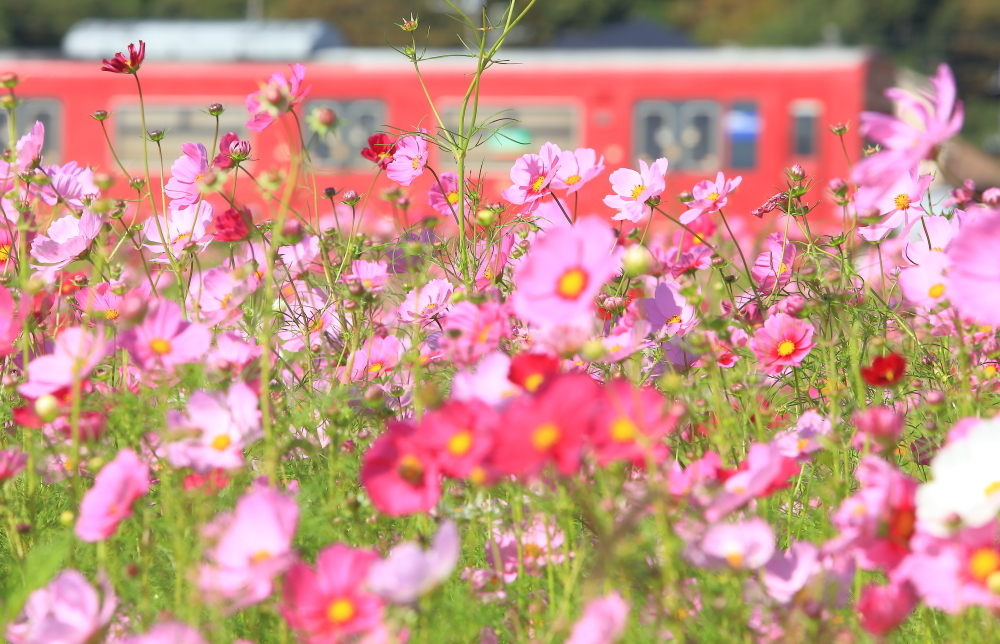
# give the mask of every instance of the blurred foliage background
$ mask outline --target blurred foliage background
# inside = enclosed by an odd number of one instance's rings
[[[1000,0],[540,0],[517,37],[521,46],[545,46],[564,33],[579,33],[624,20],[646,20],[682,32],[700,45],[738,44],[748,46],[814,45],[819,43],[876,46],[901,64],[927,74],[941,61],[947,61],[955,70],[967,109],[966,137],[978,144],[992,136],[997,140],[992,151],[1000,154],[1000,137],[997,137],[1000,54]],[[337,26],[352,46],[376,46],[408,40],[394,25],[412,13],[419,14],[422,27],[430,27],[429,45],[457,45],[462,30],[454,23],[445,0],[31,0],[0,0],[0,47],[57,48],[69,27],[82,18],[242,18],[248,15],[272,18],[322,18]],[[496,14],[506,4],[493,0],[452,0],[469,11]]]

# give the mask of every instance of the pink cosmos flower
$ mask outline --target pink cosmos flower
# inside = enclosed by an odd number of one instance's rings
[[[181,147],[183,155],[176,160],[171,167],[171,177],[167,182],[164,188],[167,195],[171,200],[170,206],[177,209],[198,203],[202,197],[200,182],[209,168],[208,153],[204,145],[200,143],[183,143]]]
[[[61,331],[55,340],[53,353],[35,358],[28,364],[28,379],[17,388],[20,394],[32,399],[72,386],[74,381],[79,382],[87,378],[96,366],[112,352],[113,344],[105,340],[100,329],[96,332],[78,327],[71,327]]]
[[[462,401],[479,400],[489,405],[495,406],[521,392],[521,388],[508,379],[511,361],[508,355],[499,351],[495,351],[483,357],[473,369],[462,370],[456,373],[452,381],[451,394],[452,399]]]
[[[477,271],[475,284],[477,289],[485,291],[497,283],[498,276],[502,275],[515,242],[514,233],[508,233],[501,238],[498,243],[491,243],[487,240],[480,241],[476,245],[475,256],[480,257],[480,264]]]
[[[565,644],[612,644],[620,640],[625,631],[629,610],[629,606],[615,590],[604,596],[588,602],[580,619],[575,622],[569,638]]]
[[[791,280],[792,270],[797,254],[795,244],[785,238],[782,232],[776,232],[767,236],[766,243],[767,250],[758,256],[751,270],[751,276],[758,285],[759,291],[767,296],[777,288],[783,288]]]
[[[180,306],[171,300],[160,300],[149,312],[142,323],[131,329],[122,336],[121,343],[129,352],[137,363],[145,370],[162,369],[169,371],[179,364],[200,362],[208,351],[211,343],[211,331],[203,325],[183,320]]]
[[[365,341],[363,346],[354,353],[351,381],[376,379],[393,372],[403,355],[405,349],[401,341],[395,336],[380,337],[372,336]]]
[[[1000,279],[1000,255],[995,250],[1000,247],[1000,213],[981,215],[964,225],[948,249],[947,254],[953,265],[948,277],[949,298],[953,306],[965,317],[970,317],[981,323],[1000,326]]]
[[[216,347],[210,353],[206,362],[213,368],[222,371],[230,372],[234,376],[239,376],[243,369],[260,356],[262,351],[261,347],[256,344],[256,340],[251,338],[248,342],[234,333],[228,332],[219,335],[216,340]]]
[[[247,122],[247,128],[256,132],[261,132],[278,118],[292,109],[303,100],[310,90],[311,86],[303,88],[302,84],[306,71],[305,65],[293,64],[291,68],[291,75],[287,80],[281,72],[275,72],[262,89],[247,96],[246,105],[251,117]]]
[[[615,243],[615,236],[609,225],[597,218],[583,218],[575,226],[555,226],[536,240],[525,259],[516,269],[514,277],[516,289],[511,299],[514,311],[521,319],[540,325],[561,323],[594,310],[594,298],[606,282],[617,273],[621,265],[620,253],[610,252]]]
[[[457,205],[459,201],[459,188],[457,178],[457,174],[452,172],[446,172],[439,175],[440,184],[434,183],[429,190],[428,195],[428,201],[430,206],[439,213],[445,216],[454,216],[458,211]]]
[[[700,505],[705,505],[700,501],[706,497],[705,492],[707,488],[713,485],[718,481],[720,474],[723,470],[721,460],[717,452],[707,451],[701,458],[691,462],[682,469],[678,461],[674,461],[667,472],[667,489],[670,494],[679,497],[684,497],[694,494],[699,498],[695,500]]]
[[[921,92],[923,101],[898,88],[888,89],[885,95],[896,102],[898,110],[916,120],[918,124],[914,126],[893,116],[875,112],[861,113],[859,131],[861,135],[883,147],[881,152],[861,160],[854,167],[853,178],[856,183],[869,186],[884,186],[887,190],[901,176],[911,171],[923,159],[931,158],[936,148],[961,130],[965,114],[961,102],[956,103],[956,88],[953,74],[947,65],[941,64],[931,80],[933,92]]]
[[[295,564],[286,575],[280,610],[290,626],[298,632],[307,644],[327,644],[359,640],[363,636],[385,628],[382,621],[383,605],[378,596],[364,589],[364,583],[377,556],[374,552],[354,549],[340,543],[324,548],[318,555],[315,570],[302,563]]]
[[[18,475],[24,468],[27,462],[27,454],[18,449],[9,449],[5,450],[0,450],[0,482]]]
[[[281,247],[278,251],[278,255],[290,279],[297,279],[307,272],[316,262],[320,252],[319,238],[312,235],[305,235],[299,242]]]
[[[174,257],[179,256],[189,245],[193,245],[199,251],[203,250],[214,238],[206,231],[213,218],[213,207],[207,201],[201,201],[195,207],[175,208],[172,203],[166,215],[148,219],[143,225],[144,246],[157,255],[152,261],[166,264],[169,260],[166,254],[168,246]]]
[[[416,428],[407,422],[390,421],[386,432],[376,439],[364,456],[361,471],[361,482],[377,510],[390,516],[399,516],[428,511],[436,505],[441,495],[438,465],[435,458],[417,439]]]
[[[852,418],[857,429],[857,433],[852,439],[852,446],[860,452],[889,450],[895,447],[902,436],[905,429],[905,417],[890,408],[882,406],[878,406],[855,412]]]
[[[356,280],[362,284],[366,291],[373,292],[380,292],[384,287],[388,279],[388,264],[384,261],[377,261],[353,260],[351,267],[351,273],[342,277],[345,282]]]
[[[697,312],[680,293],[680,284],[673,281],[664,281],[657,285],[653,298],[647,298],[640,301],[639,306],[655,333],[662,331],[671,336],[685,336],[698,322]]]
[[[204,529],[213,544],[204,551],[207,562],[200,566],[198,583],[202,592],[215,601],[224,601],[232,611],[239,610],[262,601],[272,594],[274,578],[285,571],[295,560],[292,542],[298,522],[299,509],[295,500],[271,488],[255,487],[239,499],[233,512],[220,514]]]
[[[551,187],[555,189],[567,189],[567,195],[577,192],[588,182],[603,172],[605,168],[603,164],[604,160],[602,155],[598,161],[595,150],[588,148],[579,148],[573,151],[561,151],[559,155],[559,162],[557,172],[551,183]]]
[[[904,258],[916,265],[923,264],[927,256],[944,252],[949,248],[952,241],[958,234],[963,221],[970,218],[958,210],[951,219],[941,216],[923,216],[921,226],[913,228],[910,234],[912,240],[907,243],[903,252]]]
[[[426,284],[411,291],[397,309],[398,319],[408,323],[429,323],[448,312],[450,305],[450,298],[454,288],[448,280],[440,278],[431,280]]]
[[[857,605],[861,626],[868,632],[880,637],[886,635],[904,622],[919,603],[919,598],[913,586],[907,581],[901,582],[891,582],[886,586],[866,585],[862,590]]]
[[[679,221],[684,224],[688,224],[703,215],[716,212],[727,205],[728,195],[738,187],[742,180],[741,176],[727,180],[722,172],[718,172],[715,182],[704,180],[695,185],[692,191],[694,199],[686,204],[689,209],[679,217]]]
[[[473,399],[465,402],[454,400],[448,402],[423,417],[416,438],[420,445],[433,455],[438,466],[443,474],[457,478],[483,479],[484,473],[481,464],[492,448],[494,434],[498,429],[498,417],[495,411],[481,401]]]
[[[763,497],[784,486],[790,477],[798,473],[800,469],[795,460],[781,454],[781,448],[775,443],[752,443],[749,448],[747,457],[735,473],[730,473],[724,484],[724,488],[707,509],[705,515],[707,520],[714,522],[748,503],[755,498]]]
[[[948,256],[940,252],[926,254],[923,258],[923,262],[918,266],[906,268],[900,271],[898,281],[905,297],[912,302],[930,309],[945,301],[949,295],[949,278],[947,274],[951,267],[952,261]]]
[[[694,548],[690,547],[685,551],[689,559],[698,566],[708,568],[728,567],[739,570],[760,568],[770,560],[775,550],[775,537],[771,526],[764,520],[756,517],[737,523],[712,525]]]
[[[912,173],[903,175],[891,186],[887,188],[882,186],[861,186],[854,199],[855,209],[859,217],[865,217],[871,215],[883,217],[879,222],[858,227],[858,234],[867,240],[873,242],[882,240],[895,229],[902,226],[902,235],[907,235],[912,227],[925,214],[921,203],[932,179],[930,174],[918,176],[916,169]]]
[[[653,254],[665,272],[669,273],[675,279],[686,273],[690,273],[700,270],[708,270],[711,266],[711,262],[714,252],[705,245],[696,245],[686,251],[678,252],[677,246],[664,250],[659,248],[653,249]]]
[[[244,464],[243,451],[248,445],[262,436],[257,396],[245,383],[236,382],[225,394],[196,391],[190,396],[185,416],[173,410],[168,415],[168,425],[171,432],[181,436],[190,435],[166,444],[165,451],[168,460],[176,467],[190,467],[201,473],[215,469],[231,469],[240,467]]]
[[[454,522],[449,520],[442,523],[433,539],[430,549],[426,551],[414,542],[405,542],[393,547],[385,560],[377,561],[371,565],[366,579],[368,588],[385,601],[397,604],[409,604],[445,581],[455,568],[461,552],[458,530]]]
[[[61,200],[72,208],[79,210],[84,209],[84,197],[97,198],[101,192],[93,181],[93,171],[86,167],[79,167],[75,161],[71,161],[61,166],[55,165],[44,168],[44,173],[49,179],[49,183],[40,187],[39,196],[47,205],[55,205]]]
[[[510,178],[513,185],[501,192],[501,196],[512,204],[525,206],[524,212],[531,212],[537,207],[539,199],[545,196],[545,192],[552,182],[560,164],[558,147],[550,143],[546,143],[542,148],[539,155],[533,154],[525,154],[516,161],[510,172]]]
[[[423,137],[415,136],[408,136],[398,140],[396,144],[396,150],[393,156],[393,160],[386,166],[386,175],[392,180],[404,186],[409,186],[416,178],[422,174],[428,161],[428,153],[427,142]]]
[[[81,216],[67,215],[53,222],[44,234],[39,234],[32,240],[30,254],[38,264],[31,266],[40,272],[46,281],[52,281],[56,273],[88,251],[101,230],[103,219],[101,215],[85,211]]]
[[[610,174],[610,181],[615,194],[606,196],[603,201],[607,206],[618,211],[613,220],[628,220],[636,223],[653,211],[647,201],[660,196],[665,189],[665,177],[668,161],[661,157],[648,166],[643,160],[639,160],[640,172],[627,168],[621,168]]]
[[[120,450],[113,461],[104,466],[96,476],[94,485],[85,495],[81,503],[79,516],[75,528],[75,533],[81,540],[91,542],[102,541],[112,536],[121,522],[132,515],[132,506],[138,498],[148,493],[150,484],[148,465],[139,459],[138,455],[130,449],[126,448]]]
[[[440,348],[448,359],[461,366],[472,364],[479,361],[483,356],[497,348],[501,340],[511,335],[506,307],[493,301],[486,301],[479,305],[464,300],[450,309],[442,325],[443,332],[439,344]]]
[[[819,548],[810,542],[793,541],[786,552],[778,552],[766,563],[762,576],[762,580],[767,593],[778,602],[787,605],[821,567]]]
[[[243,312],[240,306],[254,289],[250,282],[244,277],[245,272],[219,266],[197,274],[192,278],[189,290],[188,308],[196,319],[211,326],[230,327],[242,318]]]
[[[33,591],[28,598],[20,618],[8,626],[6,636],[11,644],[87,644],[98,639],[113,616],[117,603],[113,590],[105,579],[101,584],[104,594],[103,602],[95,589],[80,572],[74,569],[60,571],[47,586]]]
[[[831,425],[830,421],[814,411],[805,411],[798,420],[794,428],[778,434],[774,437],[774,442],[779,448],[779,453],[783,456],[791,458],[802,458],[822,448],[819,437],[828,435],[831,431]]]
[[[662,464],[670,451],[661,441],[676,428],[680,407],[666,410],[666,402],[659,392],[651,388],[637,388],[625,380],[614,380],[605,386],[601,404],[595,415],[590,438],[591,445],[599,464],[603,466],[616,460],[625,460],[643,468],[649,462]]]
[[[815,345],[812,341],[814,327],[808,322],[794,318],[784,313],[777,313],[766,320],[750,341],[749,346],[760,363],[762,371],[769,375],[778,375],[788,367],[799,366]]]
[[[121,644],[208,644],[197,630],[186,624],[174,621],[158,622],[148,632],[138,635],[134,635],[124,640]],[[242,641],[238,641],[233,644],[241,644]]]

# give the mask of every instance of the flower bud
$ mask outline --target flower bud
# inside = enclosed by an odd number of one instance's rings
[[[939,390],[930,390],[925,392],[924,396],[927,403],[933,406],[938,406],[943,405],[946,399],[944,394]]]
[[[0,97],[0,108],[7,109],[12,109],[16,108],[18,101],[13,95],[7,94]]]
[[[996,187],[992,187],[984,191],[982,195],[983,203],[992,207],[1000,206],[1000,188]]]
[[[358,297],[364,294],[365,290],[364,286],[360,280],[355,278],[353,278],[348,281],[348,291],[353,297]]]
[[[94,120],[101,121],[108,119],[110,115],[107,111],[103,110],[96,110],[90,115]]]
[[[279,104],[282,100],[282,95],[280,89],[276,87],[272,86],[266,90],[265,94],[265,98],[267,102],[273,105]]]
[[[122,319],[133,324],[138,324],[144,319],[148,309],[148,303],[143,297],[130,297],[126,296],[121,305],[120,315]]]
[[[648,249],[641,245],[632,245],[626,250],[623,260],[623,265],[626,277],[636,277],[647,273],[652,265],[652,257]]]
[[[18,85],[20,81],[19,77],[15,73],[11,72],[7,72],[0,74],[0,86],[7,88],[12,88]]]
[[[787,170],[789,178],[795,181],[803,181],[806,177],[806,172],[800,164],[796,164]]]
[[[61,524],[68,527],[68,526],[72,525],[75,517],[74,512],[67,510],[60,514],[59,520]]]
[[[213,103],[207,106],[208,113],[212,116],[219,116],[225,111],[225,107],[219,103]]]
[[[99,172],[93,175],[93,180],[96,186],[101,190],[107,190],[113,186],[115,181],[115,177],[109,173]]]
[[[615,313],[620,313],[624,311],[628,304],[628,300],[623,297],[612,296],[604,299],[602,305],[608,311]]]
[[[592,362],[600,360],[605,355],[606,351],[603,342],[598,338],[593,338],[585,343],[579,352],[580,357],[588,362]]]
[[[847,195],[848,188],[847,184],[840,177],[836,177],[830,180],[829,185],[830,191],[835,195],[839,197],[843,197]]]
[[[724,266],[727,262],[725,258],[720,256],[714,256],[711,260],[711,265],[716,268],[720,268]]]
[[[476,213],[476,220],[482,227],[487,227],[493,224],[496,219],[496,212],[490,209],[483,208]]]
[[[373,384],[365,388],[363,395],[365,401],[371,404],[381,403],[384,396],[384,391],[380,386]]]
[[[793,293],[780,302],[778,304],[778,311],[797,318],[803,311],[806,305],[806,300],[801,294]]]
[[[331,199],[336,196],[338,191],[332,187],[326,187],[323,191],[323,197],[326,199]]]
[[[356,205],[360,200],[360,195],[354,190],[349,189],[345,191],[342,195],[342,203],[347,205],[352,206]]]
[[[231,143],[229,147],[229,156],[233,161],[240,162],[249,159],[251,152],[251,146],[249,141],[238,140]]]
[[[411,14],[410,19],[406,20],[402,23],[397,25],[405,32],[412,32],[416,30],[419,26],[419,17],[415,17]]]
[[[34,406],[35,413],[46,423],[53,421],[59,416],[59,403],[55,396],[51,394],[45,394],[36,399]]]
[[[290,245],[295,244],[302,240],[304,234],[304,230],[301,223],[296,219],[289,219],[284,222],[281,233],[281,245]]]
[[[316,111],[317,120],[323,125],[327,127],[332,127],[337,121],[336,113],[331,109],[327,107],[321,107]]]
[[[659,385],[662,390],[669,393],[679,391],[684,384],[683,377],[676,372],[668,371],[661,376],[658,382]]]
[[[832,125],[830,127],[831,132],[837,136],[841,136],[847,133],[849,128],[847,124],[839,123],[838,124]]]
[[[141,190],[145,184],[145,179],[141,177],[129,177],[129,188],[136,190]]]
[[[165,132],[161,130],[155,130],[148,132],[149,141],[157,142],[162,141],[165,137]]]
[[[694,195],[689,191],[682,191],[678,196],[679,200],[683,203],[694,201]]]

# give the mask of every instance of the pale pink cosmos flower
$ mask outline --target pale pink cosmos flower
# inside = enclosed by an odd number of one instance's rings
[[[902,235],[907,235],[914,224],[922,218],[925,213],[921,203],[932,179],[930,174],[919,176],[914,172],[902,175],[892,186],[887,188],[880,186],[862,186],[854,198],[854,208],[860,218],[871,215],[883,217],[879,222],[858,227],[858,235],[872,242],[883,240],[893,230],[902,226]]]
[[[40,272],[44,279],[51,281],[57,272],[87,252],[97,237],[104,222],[101,215],[86,211],[81,216],[67,215],[53,222],[44,234],[39,234],[32,240],[30,253],[36,263],[31,266]]]
[[[555,189],[567,189],[567,195],[577,192],[588,182],[602,173],[605,169],[603,156],[598,160],[595,150],[588,148],[579,148],[573,151],[561,151],[559,155],[559,164],[556,174],[551,183],[551,187]]]
[[[284,572],[295,560],[292,542],[298,522],[299,508],[294,499],[269,487],[254,487],[237,501],[234,511],[220,514],[204,530],[211,544],[205,551],[207,562],[200,565],[198,583],[202,592],[213,601],[225,603],[229,612],[242,609],[262,601],[272,594],[274,578]]]
[[[658,284],[654,293],[654,297],[644,299],[639,302],[639,308],[650,323],[652,331],[657,332],[661,331],[671,336],[684,336],[698,323],[697,312],[680,293],[680,284],[674,281],[665,281]]]
[[[780,455],[791,458],[798,458],[806,456],[822,448],[819,438],[828,435],[831,431],[831,424],[829,420],[815,411],[811,410],[803,413],[796,423],[794,428],[775,435],[774,442],[778,447]]]
[[[480,290],[487,290],[497,282],[497,277],[502,274],[507,264],[515,242],[515,237],[513,233],[508,233],[501,238],[498,243],[489,243],[488,239],[476,243],[475,256],[480,257],[480,263],[476,276],[476,288]]]
[[[741,175],[727,180],[721,170],[717,175],[715,182],[704,180],[695,185],[692,191],[695,200],[686,203],[689,209],[680,216],[679,221],[684,224],[688,224],[703,215],[716,212],[728,204],[728,195],[734,191],[740,184],[742,180]]]
[[[0,450],[0,482],[13,477],[20,473],[24,468],[27,462],[27,454],[19,449],[8,449],[6,450]]]
[[[508,379],[511,361],[510,356],[497,350],[483,357],[475,367],[457,372],[452,380],[451,398],[460,401],[479,400],[491,406],[496,406],[520,393],[522,389]]]
[[[262,348],[256,344],[256,340],[252,338],[245,340],[233,332],[227,332],[219,335],[216,340],[216,347],[208,354],[207,364],[220,371],[229,372],[235,376],[239,376],[244,368],[261,355]]]
[[[245,383],[237,382],[232,385],[226,393],[197,391],[190,396],[185,415],[172,410],[168,415],[169,432],[181,438],[165,445],[164,451],[168,460],[176,467],[189,467],[199,472],[205,472],[215,469],[234,469],[244,465],[243,450],[262,436],[257,396]]]
[[[964,218],[962,211],[957,211],[951,219],[941,216],[923,216],[921,226],[914,227],[911,232],[911,240],[906,245],[903,252],[904,258],[916,265],[924,264],[926,256],[945,252],[949,247],[952,240],[959,234],[961,222]]]
[[[953,74],[947,65],[941,63],[935,75],[930,79],[933,92],[921,92],[921,98],[917,98],[898,88],[886,90],[886,96],[895,101],[899,112],[918,123],[912,125],[891,115],[875,112],[863,112],[860,117],[859,131],[861,135],[883,147],[881,152],[861,160],[854,166],[853,180],[860,185],[881,186],[888,190],[900,176],[910,172],[921,160],[933,157],[935,149],[960,131],[964,120],[964,111],[961,102],[956,102],[956,88]]]
[[[33,591],[29,596],[19,619],[8,626],[6,636],[11,644],[86,644],[98,640],[112,618],[118,601],[107,579],[100,580],[104,594],[103,603],[97,591],[80,572],[74,569],[60,571],[47,586]]]
[[[38,189],[39,197],[48,205],[55,205],[61,200],[73,208],[79,210],[84,209],[84,197],[96,198],[100,195],[100,191],[93,180],[93,171],[87,167],[81,167],[73,160],[61,166],[55,165],[44,168],[44,172],[50,182]]]
[[[585,606],[583,615],[574,623],[571,633],[565,644],[613,644],[621,639],[625,631],[630,607],[617,591],[613,591],[604,596],[590,601]]]
[[[1000,253],[996,253],[1000,245],[1000,213],[981,215],[964,225],[947,250],[947,256],[954,263],[948,277],[951,304],[964,316],[973,318],[978,322],[1000,327]]]
[[[348,282],[355,280],[361,283],[365,290],[371,292],[380,292],[384,287],[388,279],[388,263],[382,260],[378,261],[354,260],[351,265],[351,273],[343,277],[343,281]]]
[[[240,305],[255,289],[239,269],[235,271],[219,266],[197,274],[192,278],[189,290],[188,308],[198,320],[208,325],[221,327],[232,326],[242,318],[243,312]]]
[[[784,313],[776,313],[765,321],[763,327],[758,330],[748,344],[759,361],[762,371],[769,375],[778,375],[788,367],[799,366],[815,345],[812,341],[814,327],[808,322],[794,318]]]
[[[918,266],[901,269],[898,280],[899,284],[907,300],[930,309],[946,300],[949,296],[949,278],[947,274],[951,268],[952,262],[946,254],[939,252],[925,254],[922,263]]]
[[[607,206],[618,211],[613,220],[628,220],[636,223],[645,216],[651,214],[652,210],[647,201],[662,194],[665,189],[665,175],[668,165],[667,159],[659,158],[650,165],[640,159],[640,172],[627,168],[621,168],[610,174],[610,181],[615,194],[606,196],[603,201]]]
[[[751,270],[751,276],[758,285],[758,289],[762,294],[769,295],[777,288],[783,288],[791,280],[792,270],[797,254],[795,244],[785,238],[782,232],[776,232],[768,235],[765,242],[767,250],[758,256]]]
[[[311,269],[317,262],[320,252],[319,238],[312,235],[304,235],[300,241],[294,244],[283,246],[278,249],[278,255],[290,279],[297,279]]]
[[[198,323],[184,321],[179,304],[168,300],[160,300],[149,312],[142,323],[132,328],[122,336],[121,343],[129,352],[140,367],[146,370],[157,369],[172,370],[176,365],[202,361],[211,344],[211,331],[206,327]]]
[[[364,345],[353,354],[353,368],[351,374],[351,381],[376,379],[392,372],[399,363],[405,351],[403,344],[396,336],[381,337],[373,336],[364,341]]]
[[[699,567],[710,568],[728,567],[738,570],[752,570],[764,566],[771,558],[775,550],[775,537],[771,526],[762,519],[756,517],[736,523],[716,524],[711,526],[695,547],[690,547],[685,551],[689,559]]]
[[[430,206],[439,213],[445,216],[454,216],[458,212],[459,190],[457,174],[453,172],[446,172],[439,175],[440,183],[435,182],[428,191],[428,201]]]
[[[795,596],[806,584],[813,575],[821,569],[820,554],[819,548],[812,543],[800,541],[793,541],[786,552],[778,552],[766,563],[762,576],[762,580],[767,593],[778,602],[782,604],[789,604]]]
[[[121,522],[132,515],[132,506],[138,498],[148,493],[150,484],[149,467],[132,449],[125,448],[120,450],[113,461],[104,466],[96,476],[94,486],[85,494],[80,506],[80,512],[75,528],[75,533],[81,540],[91,542],[102,541],[112,536]]]
[[[515,270],[514,281],[517,288],[511,298],[514,312],[522,319],[537,325],[558,324],[594,310],[594,298],[606,282],[617,273],[621,265],[621,253],[612,251],[615,244],[615,235],[608,224],[594,217],[580,219],[575,226],[558,226],[552,228],[534,242],[524,260]]]
[[[775,443],[752,443],[749,448],[747,457],[737,472],[726,479],[723,489],[712,502],[705,512],[706,519],[713,522],[748,503],[753,499],[768,494],[770,490],[777,488],[792,475],[800,471],[794,460],[782,455],[780,446]]]
[[[63,329],[56,338],[52,353],[35,358],[29,362],[27,369],[27,380],[18,387],[18,392],[26,397],[34,399],[70,386],[88,377],[93,370],[113,349],[113,344],[104,339],[102,330],[95,331],[78,327]]]
[[[485,355],[498,347],[501,339],[509,336],[510,330],[506,308],[502,305],[492,301],[486,301],[479,305],[464,301],[452,307],[442,325],[443,330],[439,345],[446,357],[457,365],[467,365],[477,362]]]
[[[129,637],[119,644],[208,644],[202,635],[195,628],[183,623],[174,621],[158,622],[147,632]],[[109,640],[108,644],[112,644]],[[237,642],[233,644],[241,644]]]
[[[170,204],[171,208],[178,208],[194,205],[202,199],[201,182],[209,168],[208,152],[202,143],[183,143],[181,147],[183,154],[171,166],[171,177],[164,187],[164,191],[171,200]]]
[[[539,154],[526,154],[516,160],[510,172],[510,179],[513,185],[501,192],[501,196],[512,204],[525,206],[525,212],[531,212],[536,208],[540,199],[545,196],[547,189],[553,181],[560,164],[558,147],[551,143],[546,143],[542,148]]]
[[[282,284],[281,293],[282,301],[285,308],[284,314],[285,326],[277,335],[286,351],[295,352],[307,347],[321,347],[326,340],[327,335],[338,335],[341,329],[341,323],[332,304],[326,300],[325,294],[321,290],[310,288],[304,282],[297,282]]]
[[[247,122],[247,128],[256,132],[261,132],[278,118],[292,109],[301,102],[308,93],[311,87],[301,87],[306,71],[306,67],[300,64],[292,64],[291,69],[291,76],[287,79],[281,72],[275,72],[262,89],[247,96],[246,105],[251,117]]]
[[[147,220],[143,226],[144,246],[157,255],[151,261],[166,264],[170,260],[166,255],[168,249],[174,257],[179,256],[189,245],[193,245],[200,252],[214,239],[206,231],[213,218],[213,207],[207,201],[201,201],[195,206],[175,209],[171,203],[166,216],[162,215]]]
[[[398,140],[396,144],[396,151],[393,156],[393,160],[387,165],[386,172],[388,178],[404,186],[409,186],[416,178],[422,174],[428,161],[428,149],[426,140],[419,136],[408,136]]]
[[[36,121],[28,133],[22,136],[15,145],[16,158],[13,163],[0,160],[0,181],[11,178],[15,175],[25,171],[35,164],[40,164],[45,132],[44,125],[41,121]],[[18,220],[20,215],[14,208],[7,209],[7,202],[4,207],[6,217],[15,224]]]
[[[427,323],[447,313],[450,307],[450,298],[454,288],[447,279],[440,278],[431,280],[426,284],[411,291],[397,309],[397,315],[402,322],[413,323],[418,322]]]
[[[368,588],[385,601],[397,604],[410,604],[445,581],[452,573],[458,561],[461,551],[458,529],[453,521],[447,520],[439,527],[428,551],[413,542],[405,542],[395,546],[391,549],[386,559],[374,562],[369,570],[366,581]]]

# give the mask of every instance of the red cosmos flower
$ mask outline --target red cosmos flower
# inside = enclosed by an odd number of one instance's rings
[[[886,356],[879,356],[874,359],[870,367],[862,367],[860,371],[863,379],[871,386],[884,387],[893,385],[900,381],[905,374],[906,366],[905,358],[895,353],[891,353]]]
[[[441,495],[441,487],[438,465],[430,451],[416,440],[416,428],[408,422],[393,421],[388,424],[386,433],[379,437],[364,455],[361,471],[361,481],[377,510],[389,516],[401,516],[428,511],[436,505]]]
[[[112,60],[103,59],[102,71],[117,73],[135,74],[143,62],[145,54],[145,42],[140,39],[138,51],[133,43],[128,45],[129,57],[127,61],[122,52],[116,53]]]
[[[250,215],[245,209],[230,208],[217,214],[213,220],[216,230],[214,237],[215,241],[228,242],[235,242],[245,240],[250,234],[250,229],[252,222]]]
[[[513,383],[532,393],[537,392],[543,383],[560,373],[560,361],[558,357],[549,354],[531,353],[523,353],[513,357],[508,371],[508,380]]]
[[[377,164],[382,170],[386,169],[396,151],[396,140],[392,137],[383,133],[376,133],[368,138],[368,147],[361,151],[361,155],[365,158]]]
[[[477,400],[463,401],[451,401],[424,416],[417,434],[417,441],[433,453],[442,472],[446,475],[461,478],[469,477],[478,482],[484,482],[487,475],[480,464],[492,447],[494,433],[498,425],[498,416],[492,408]]]
[[[630,461],[639,466],[644,466],[648,457],[658,464],[665,459],[669,452],[668,447],[662,443],[662,438],[674,430],[683,411],[683,406],[676,406],[666,412],[664,397],[654,389],[638,389],[626,380],[615,380],[605,385],[603,402],[596,414],[592,432],[590,437],[593,450],[600,464],[605,465],[616,460]]]

